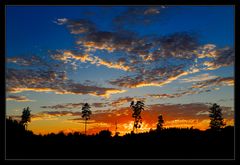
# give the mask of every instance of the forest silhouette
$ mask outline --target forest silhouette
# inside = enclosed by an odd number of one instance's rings
[[[122,136],[120,136],[116,132],[114,136],[110,130],[101,130],[100,132],[90,135],[84,134],[77,132],[65,134],[62,132],[56,133],[51,133],[44,135],[36,135],[31,131],[26,129],[27,123],[30,122],[29,115],[26,111],[30,112],[28,108],[23,110],[22,120],[19,122],[9,117],[6,120],[6,158],[9,159],[234,159],[234,126],[224,126],[220,107],[216,104],[213,105],[210,109],[210,129],[203,131],[198,129],[188,128],[164,128],[163,125],[164,122],[162,114],[158,116],[158,122],[156,126],[157,129],[151,130],[149,132],[139,133],[133,131]],[[142,119],[138,110],[136,109],[143,110],[143,105],[139,106],[133,102],[132,102],[130,107],[133,108],[133,116],[135,125],[135,129],[140,128],[140,123]],[[83,118],[88,120],[91,113],[85,114],[90,109],[87,104],[87,108],[83,108]]]

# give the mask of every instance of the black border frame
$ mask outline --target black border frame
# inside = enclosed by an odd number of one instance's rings
[[[239,126],[240,126],[238,109],[240,111],[238,98],[240,98],[239,88],[238,86],[240,79],[238,79],[238,73],[239,67],[237,62],[239,57],[237,57],[239,53],[239,46],[240,26],[238,25],[240,12],[240,0],[147,0],[143,1],[137,0],[92,0],[68,0],[64,1],[58,0],[3,0],[0,2],[1,22],[1,47],[0,52],[2,55],[1,62],[3,62],[0,69],[3,73],[4,77],[1,78],[1,105],[5,108],[6,104],[5,97],[6,99],[5,86],[5,38],[5,30],[7,30],[5,26],[5,7],[8,5],[20,5],[18,6],[27,5],[31,5],[35,6],[42,5],[54,6],[71,5],[103,5],[101,6],[110,5],[145,5],[197,5],[231,5],[235,6],[235,87],[234,85],[235,90],[234,95],[235,99],[234,103],[235,109],[235,160],[190,160],[192,159],[184,160],[141,160],[144,164],[149,162],[154,163],[188,163],[192,164],[197,162],[201,163],[212,163],[220,164],[218,163],[230,164],[234,164],[238,162],[240,158],[239,157],[240,154],[239,149],[240,144],[239,143],[240,136],[239,135]],[[19,160],[6,160],[5,157],[5,122],[5,111],[1,110],[0,113],[0,129],[1,133],[0,140],[1,140],[0,147],[1,145],[0,153],[1,159],[5,163],[18,163]],[[20,163],[28,163],[32,164],[39,163],[44,163],[47,161],[50,163],[59,163],[55,160],[35,160],[33,163],[33,160],[20,160],[19,164]],[[111,159],[107,161],[105,160],[89,160],[88,159],[89,163],[99,161],[106,163],[113,163]],[[64,163],[70,163],[78,161],[78,160],[60,160]],[[140,163],[135,160],[126,160],[126,159],[119,162],[123,163],[126,161],[131,161],[131,163]],[[82,161],[87,161],[85,160],[79,160],[79,163]],[[120,161],[116,160],[114,161]]]

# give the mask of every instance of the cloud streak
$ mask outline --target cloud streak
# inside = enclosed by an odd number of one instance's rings
[[[234,84],[234,78],[232,77],[218,77],[216,78],[200,82],[197,83],[192,86],[192,88],[207,88],[212,86],[216,87],[217,86],[233,86]]]
[[[10,95],[8,95],[6,99],[8,101],[24,102],[31,102],[35,100],[31,100],[25,96]]]
[[[176,98],[189,95],[198,94],[206,92],[209,92],[213,90],[219,90],[219,88],[217,87],[224,86],[233,86],[234,84],[234,78],[232,77],[220,77],[216,76],[204,77],[207,76],[203,74],[187,79],[182,79],[186,82],[197,82],[192,85],[192,86],[185,89],[181,90],[181,92],[170,94],[163,93],[161,94],[148,94],[147,96],[159,99],[167,99]]]
[[[82,84],[67,79],[64,72],[62,73],[63,72],[58,73],[53,71],[42,71],[26,70],[8,69],[7,72],[6,76],[7,80],[7,91],[11,93],[17,93],[25,91],[46,92],[53,92],[57,94],[76,94],[78,95],[87,94],[96,96],[109,97],[111,94],[122,93],[126,91],[114,88],[109,88],[93,86],[82,85]]]
[[[192,82],[196,82],[209,80],[217,78],[218,76],[211,75],[208,73],[204,73],[206,74],[201,74],[193,77],[181,79],[182,82],[186,82],[187,83]]]
[[[60,104],[48,106],[41,106],[41,108],[52,109],[69,109],[80,108],[86,103],[67,103],[65,104]],[[104,103],[97,102],[90,104],[91,108],[92,106],[98,108],[106,107],[107,105],[107,103]]]

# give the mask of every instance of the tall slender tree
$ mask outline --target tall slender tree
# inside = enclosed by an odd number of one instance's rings
[[[87,125],[87,120],[91,119],[90,118],[91,113],[92,115],[90,108],[91,108],[89,104],[87,103],[85,103],[82,108],[82,118],[84,118],[85,122],[85,133],[86,135]]]
[[[160,114],[158,117],[157,130],[157,131],[161,131],[163,128],[163,122],[164,124],[163,116]]]
[[[27,130],[28,124],[30,121],[31,123],[31,113],[30,115],[31,109],[30,111],[29,107],[23,109],[20,123],[21,124],[24,126],[25,130]]]
[[[222,110],[219,105],[218,106],[215,102],[212,106],[212,108],[211,106],[209,110],[210,114],[209,113],[210,121],[210,128],[213,130],[220,130],[223,126],[224,128],[225,124],[223,120],[224,120],[223,117]]]
[[[137,133],[137,129],[141,127],[142,122],[141,111],[144,110],[144,102],[140,101],[137,101],[135,105],[133,100],[130,105],[131,109],[132,107],[133,112],[132,116],[134,119],[133,132],[133,134],[136,127],[136,131]]]

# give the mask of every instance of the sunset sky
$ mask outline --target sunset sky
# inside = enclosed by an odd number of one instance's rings
[[[60,131],[69,132],[79,131],[84,133],[84,121],[81,117],[81,110],[83,103],[89,102],[93,114],[87,128],[89,134],[98,132],[104,129],[108,129],[114,133],[116,125],[121,134],[129,133],[132,129],[133,124],[132,111],[129,107],[131,100],[142,100],[145,104],[145,111],[142,112],[143,124],[139,131],[147,131],[151,128],[156,130],[157,116],[162,113],[165,122],[163,127],[191,127],[203,130],[208,128],[209,124],[208,110],[212,103],[217,103],[222,107],[225,120],[228,125],[234,125],[234,65],[235,61],[234,42],[234,6],[229,6],[6,6],[6,115],[18,119],[21,115],[23,108],[29,106],[31,110],[32,120],[27,128],[37,134],[56,133]]]

